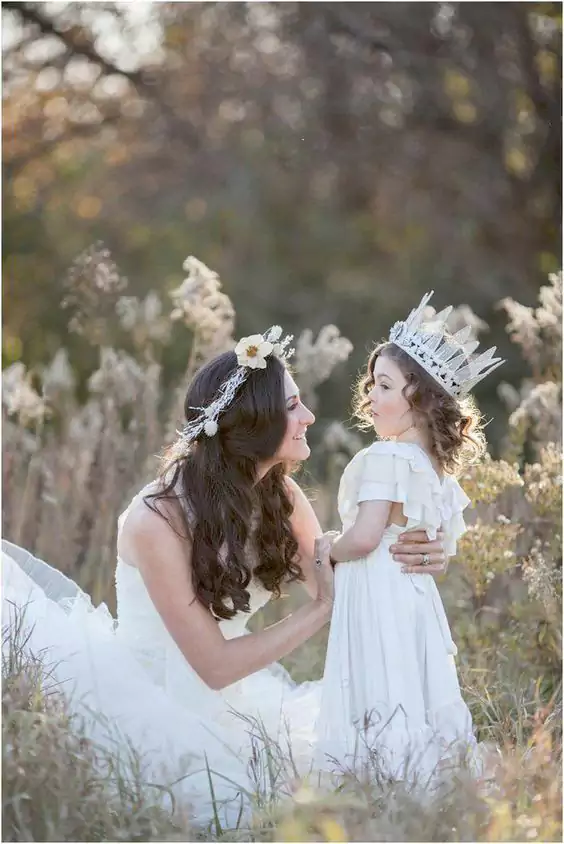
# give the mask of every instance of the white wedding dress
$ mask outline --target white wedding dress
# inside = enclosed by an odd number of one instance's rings
[[[154,606],[137,569],[118,556],[116,569],[117,621],[104,605],[94,608],[90,599],[72,580],[18,546],[3,541],[3,626],[16,624],[22,609],[28,634],[27,650],[44,656],[72,709],[83,718],[87,734],[102,746],[120,750],[126,762],[129,745],[142,754],[144,781],[170,787],[175,797],[189,802],[195,822],[208,823],[216,810],[223,823],[232,825],[249,813],[255,794],[273,792],[281,796],[297,776],[312,770],[333,770],[329,757],[349,754],[354,738],[354,723],[366,704],[384,703],[386,713],[398,703],[405,708],[409,733],[429,734],[437,726],[448,739],[462,731],[471,740],[471,722],[460,694],[451,655],[455,650],[432,576],[404,576],[386,549],[402,528],[388,528],[382,546],[367,559],[336,567],[336,597],[320,712],[321,682],[295,684],[279,664],[260,671],[218,692],[207,687],[183,657]],[[397,478],[397,492],[386,487],[386,494],[403,496],[408,487],[408,469],[421,481],[421,493],[406,495],[406,514],[417,499],[417,513],[408,523],[438,528],[440,519],[451,519],[451,538],[459,534],[465,497],[455,482],[442,484],[414,447],[398,448],[399,466],[405,474]],[[247,622],[272,596],[254,579],[249,586],[251,610],[219,624],[226,639],[245,635]],[[355,457],[342,479],[339,504],[345,529],[355,516],[358,469],[364,465],[365,450]],[[396,753],[405,748],[404,729],[394,727],[391,743]],[[133,504],[151,489],[150,485],[139,493],[119,519],[120,530]],[[273,742],[279,745],[281,753],[272,755]],[[270,747],[269,755],[262,738],[266,733]]]
[[[484,747],[476,745],[470,713],[461,695],[454,660],[457,651],[433,575],[404,575],[388,549],[404,530],[423,529],[432,540],[440,528],[444,529],[447,555],[455,555],[457,540],[466,530],[462,514],[470,501],[452,475],[440,480],[424,450],[414,443],[378,442],[356,454],[344,471],[339,488],[338,506],[344,532],[355,523],[359,503],[370,500],[400,502],[408,524],[387,526],[380,545],[365,558],[336,566],[335,603],[332,617],[317,730],[317,764],[321,766],[335,759],[335,769],[379,770],[391,777],[426,784],[442,769],[457,764],[461,757],[474,773],[482,774]]]
[[[319,683],[295,684],[281,665],[274,664],[218,692],[209,688],[185,660],[151,601],[138,569],[118,557],[116,569],[117,622],[104,605],[94,608],[90,599],[73,581],[23,549],[3,541],[3,626],[15,623],[24,606],[25,627],[30,632],[26,648],[37,655],[43,654],[52,674],[70,701],[71,710],[82,718],[88,735],[103,747],[120,750],[126,765],[129,746],[142,753],[144,781],[172,788],[173,795],[191,806],[191,816],[197,823],[208,824],[216,810],[223,824],[232,825],[249,814],[253,794],[283,793],[297,773],[306,774],[311,766],[314,723],[318,709]],[[219,623],[225,638],[245,635],[247,622],[272,596],[257,580],[250,583],[250,612]],[[151,489],[151,485],[140,492],[119,519],[120,530],[133,504]],[[290,744],[295,767],[281,764]],[[270,765],[263,740],[268,734]]]

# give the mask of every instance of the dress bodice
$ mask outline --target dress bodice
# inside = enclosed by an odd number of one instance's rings
[[[427,455],[417,443],[379,442],[357,453],[344,470],[341,480],[338,497],[338,507],[344,530],[350,528],[356,520],[360,500],[385,500],[401,503],[407,523],[403,526],[391,524],[386,527],[383,538],[392,541],[402,532],[417,529],[425,530],[430,539],[434,539],[439,529],[444,530],[446,554],[450,556],[456,554],[456,542],[466,530],[462,514],[470,501],[454,477],[446,475],[440,479]]]
[[[183,688],[193,696],[197,688],[200,694],[207,698],[211,691],[200,679],[187,662],[168,631],[153,603],[140,573],[136,567],[125,561],[118,555],[115,577],[117,604],[117,633],[121,641],[133,651],[158,684],[166,687],[168,691],[175,691],[179,695],[183,695]],[[219,626],[225,638],[230,639],[246,634],[249,619],[270,600],[272,593],[263,587],[258,580],[254,579],[248,584],[250,612],[238,612],[232,619],[219,621]],[[153,490],[154,485],[150,484],[139,492],[118,519],[118,536],[130,511],[139,498]]]
[[[138,570],[118,557],[115,575],[118,612],[118,624],[123,627],[128,627],[140,634],[149,641],[156,642],[163,635],[169,635],[160,616],[156,610]],[[219,626],[225,638],[230,639],[244,634],[250,618],[270,600],[272,593],[264,588],[257,580],[252,580],[248,588],[250,609],[248,613],[238,612],[232,619],[219,621]]]

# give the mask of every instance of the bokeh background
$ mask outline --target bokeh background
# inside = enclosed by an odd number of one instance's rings
[[[498,346],[508,363],[478,386],[475,397],[486,418],[490,455],[459,479],[475,506],[467,511],[468,530],[440,588],[458,650],[458,670],[479,738],[500,748],[494,783],[487,794],[468,779],[447,794],[420,801],[383,779],[376,766],[367,784],[347,776],[338,792],[300,790],[280,804],[279,755],[266,744],[252,830],[192,829],[189,806],[181,823],[159,812],[139,772],[126,784],[116,757],[103,767],[55,690],[40,659],[26,657],[17,631],[3,631],[3,833],[6,841],[82,840],[431,841],[562,841],[562,323],[561,202],[562,4],[552,3],[338,3],[143,3],[126,3],[2,3],[4,95],[2,488],[3,534],[72,576],[93,598],[115,612],[116,518],[143,484],[156,476],[159,450],[176,435],[187,382],[201,363],[244,336],[278,323],[296,336],[295,376],[317,418],[309,437],[313,455],[297,476],[326,528],[339,528],[336,500],[340,472],[367,439],[350,421],[351,388],[373,345],[432,288],[437,308],[454,303],[451,329],[468,322],[482,343]],[[297,682],[322,676],[327,629],[287,657],[284,664]],[[252,630],[286,616],[304,599],[297,586],[252,619]]]
[[[236,334],[244,335],[278,322],[293,332],[334,323],[355,345],[354,353],[322,390],[318,409],[321,417],[346,419],[350,408],[350,385],[372,345],[431,288],[439,305],[468,303],[491,328],[483,340],[500,346],[509,361],[502,378],[515,383],[523,372],[522,360],[508,341],[497,303],[506,295],[532,306],[547,274],[559,268],[561,188],[561,3],[118,3],[4,2],[3,8],[4,120],[4,361],[45,364],[65,345],[83,379],[96,364],[90,348],[67,332],[67,316],[60,308],[65,272],[78,253],[101,238],[129,280],[128,293],[142,297],[151,289],[163,294],[179,283],[184,256],[194,254],[219,273],[238,313]],[[477,390],[495,448],[501,432],[503,411],[493,378]],[[166,369],[172,380],[185,369],[189,340],[180,338],[167,349]]]

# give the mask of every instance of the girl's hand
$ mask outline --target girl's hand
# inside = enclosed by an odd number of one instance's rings
[[[314,550],[314,569],[317,587],[317,600],[322,602],[332,608],[334,597],[334,575],[333,568],[330,561],[330,552],[334,539],[326,534],[315,539]]]
[[[336,540],[340,538],[341,534],[338,530],[330,530],[325,532],[321,538],[329,544],[329,553],[332,546]]]
[[[429,540],[425,531],[408,531],[399,536],[397,542],[389,547],[394,560],[404,566],[402,571],[412,574],[441,574],[447,572],[448,562],[444,547],[444,533],[440,531],[437,534],[437,539],[433,541]]]
[[[329,545],[329,560],[333,568],[337,563],[331,557],[331,550],[334,543],[337,540],[341,537],[341,533],[335,530],[331,530],[325,532],[322,537],[323,540],[326,540]]]

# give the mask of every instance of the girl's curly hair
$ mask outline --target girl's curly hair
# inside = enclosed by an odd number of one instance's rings
[[[418,421],[427,427],[430,437],[433,456],[446,473],[457,474],[484,454],[486,449],[486,441],[483,432],[482,417],[472,397],[468,396],[458,399],[451,396],[414,360],[403,350],[393,343],[385,341],[378,345],[370,355],[365,374],[361,376],[356,386],[354,402],[354,414],[360,423],[360,427],[366,429],[373,427],[368,395],[374,384],[373,370],[376,361],[381,355],[393,361],[399,368],[407,381],[403,393]]]

